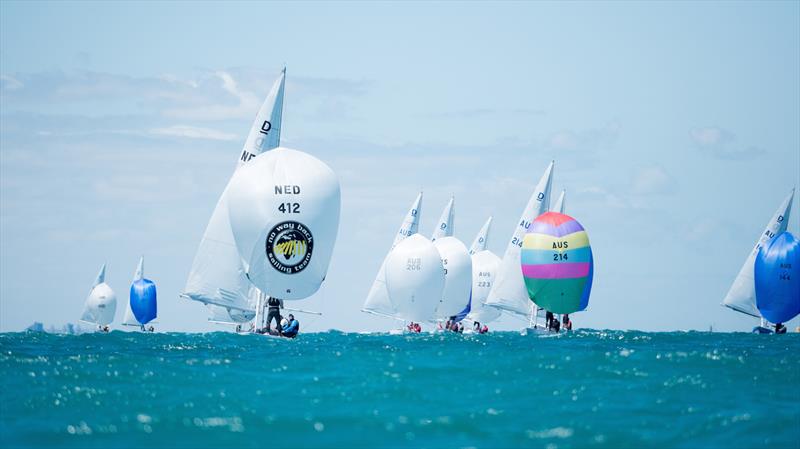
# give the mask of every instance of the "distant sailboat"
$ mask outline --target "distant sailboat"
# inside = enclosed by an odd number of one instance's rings
[[[368,313],[394,318],[397,318],[395,309],[389,298],[389,294],[386,285],[386,256],[381,265],[361,311]],[[417,233],[422,209],[422,192],[420,192],[408,211],[398,231],[395,235],[390,251],[400,242],[404,239]]]
[[[137,267],[130,290],[130,298],[126,308],[123,324],[129,326],[135,326],[145,330],[145,325],[151,322],[157,317],[157,301],[156,286],[151,280],[144,278],[143,256],[142,256]]]
[[[762,318],[756,306],[756,296],[754,278],[754,271],[755,259],[762,247],[766,246],[775,236],[785,231],[789,220],[794,193],[794,188],[791,193],[787,196],[776,211],[748,256],[723,301],[723,305],[738,312],[758,318]]]
[[[418,233],[400,241],[389,254],[386,259],[386,285],[390,300],[397,317],[406,321],[419,322],[428,321],[432,319],[444,291],[445,283],[445,275],[440,255],[433,243]]]
[[[536,187],[515,227],[496,275],[493,286],[486,301],[487,305],[528,319],[536,311],[528,296],[520,267],[520,256],[523,238],[531,222],[537,217],[548,210],[554,162],[551,162],[548,166]]]
[[[83,312],[80,321],[102,328],[112,323],[116,311],[117,299],[115,294],[108,284],[105,283],[106,264],[103,264],[93,284],[85,303]]]
[[[256,287],[251,284],[245,276],[230,224],[228,209],[228,196],[230,181],[222,193],[212,214],[197,251],[182,297],[206,304],[210,310],[209,321],[235,325],[251,321],[255,315],[255,309],[260,293]],[[258,155],[279,146],[281,129],[286,68],[284,68],[258,112],[236,164],[236,171]]]
[[[497,271],[501,263],[500,258],[492,252],[486,249],[491,225],[492,219],[490,216],[477,235],[470,248],[472,265],[471,307],[466,319],[483,324],[491,322],[500,317],[501,313],[499,309],[487,306],[485,302],[494,283]]]

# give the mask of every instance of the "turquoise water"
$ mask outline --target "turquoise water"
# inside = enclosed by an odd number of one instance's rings
[[[116,332],[73,336],[36,333],[0,333],[0,376],[2,383],[0,446],[97,447],[321,447],[581,447],[799,447],[800,438],[800,335],[776,335],[582,331],[560,336],[522,336],[511,332],[466,337],[452,334],[395,336],[330,333],[306,334],[293,341],[224,333],[196,334],[145,334]]]

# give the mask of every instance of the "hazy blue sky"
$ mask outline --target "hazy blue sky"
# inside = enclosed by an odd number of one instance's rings
[[[325,312],[322,318],[304,319],[304,329],[386,330],[394,323],[358,311],[408,206],[421,188],[425,192],[421,231],[428,236],[450,194],[456,197],[456,236],[469,244],[489,214],[495,217],[489,247],[500,256],[524,204],[549,160],[556,159],[554,190],[567,189],[567,212],[585,224],[595,253],[595,281],[589,310],[573,317],[578,326],[604,328],[749,330],[755,322],[719,305],[750,249],[780,202],[800,180],[800,2],[614,3],[291,3],[58,3],[2,1],[0,15],[0,331],[19,330],[34,321],[75,322],[100,264],[109,262],[108,281],[124,301],[140,254],[146,255],[145,274],[158,284],[161,330],[211,330],[203,305],[178,299],[207,220],[235,164],[255,113],[283,64],[288,65],[283,143],[323,159],[340,175],[343,200],[340,232],[326,284],[304,307]],[[796,197],[789,229],[797,233],[800,208]],[[499,328],[520,327],[507,319]]]

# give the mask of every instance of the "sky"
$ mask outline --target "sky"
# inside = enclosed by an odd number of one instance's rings
[[[304,330],[382,331],[397,324],[359,311],[406,210],[421,189],[424,193],[420,232],[428,237],[449,197],[455,195],[455,236],[469,244],[488,216],[494,217],[488,248],[501,257],[518,217],[548,162],[555,160],[553,192],[567,189],[566,212],[580,221],[589,233],[595,260],[594,284],[589,309],[572,317],[576,327],[621,329],[749,331],[757,321],[719,306],[741,265],[779,204],[800,181],[800,2],[431,3],[1,2],[0,7],[0,331],[18,331],[35,321],[53,324],[76,322],[99,267],[108,262],[107,280],[119,297],[117,323],[140,255],[145,256],[145,274],[159,286],[159,330],[186,331],[222,330],[208,322],[205,306],[178,298],[209,216],[233,169],[256,111],[284,64],[287,68],[282,145],[308,152],[328,163],[339,176],[343,195],[340,228],[328,276],[319,292],[296,306],[324,313],[322,317],[302,317]],[[523,323],[507,318],[491,325],[495,329],[519,329]],[[797,234],[800,206],[796,195],[789,227]]]

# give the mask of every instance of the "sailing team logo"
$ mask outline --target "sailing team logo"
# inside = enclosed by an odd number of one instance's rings
[[[311,232],[304,224],[294,221],[284,221],[274,226],[267,235],[266,242],[266,255],[270,265],[278,271],[287,274],[294,274],[303,271],[308,265],[312,257],[314,240]]]

